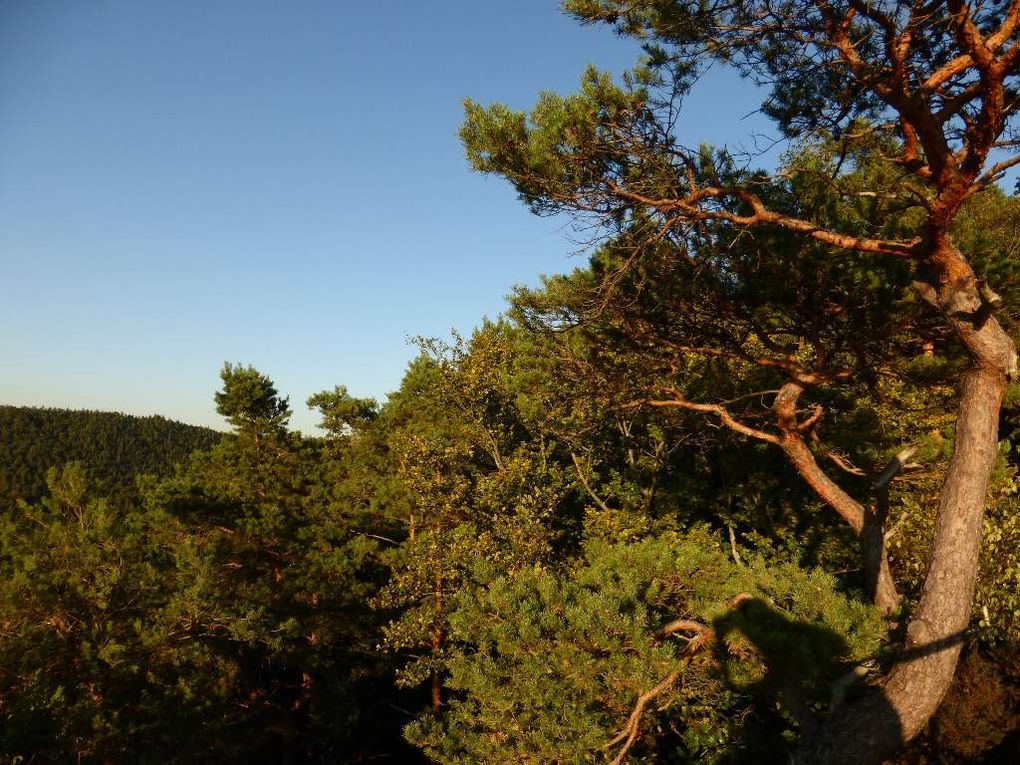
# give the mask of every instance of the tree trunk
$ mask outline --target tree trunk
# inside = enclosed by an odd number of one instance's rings
[[[430,696],[430,702],[432,710],[437,713],[440,711],[443,705],[442,692],[442,678],[438,670],[432,670],[430,677],[431,681]],[[438,629],[433,632],[432,640],[433,656],[438,656],[443,647],[444,640],[443,631]]]
[[[970,354],[973,364],[962,380],[954,449],[940,498],[928,568],[917,609],[907,627],[905,648],[879,691],[832,711],[817,740],[806,742],[799,761],[829,765],[878,765],[919,733],[937,709],[952,680],[971,613],[978,570],[983,515],[991,474],[996,462],[999,409],[1008,379],[1016,374],[1017,358],[1013,342],[989,313],[978,295],[976,280],[962,256],[950,243],[944,241],[931,260],[938,269],[938,283],[932,286],[933,296]]]
[[[900,597],[889,567],[885,531],[889,507],[889,490],[887,485],[879,488],[872,507],[864,509],[864,524],[860,536],[863,568],[865,579],[865,589],[874,604],[880,608],[884,614],[889,615],[899,607]]]
[[[787,383],[777,397],[775,406],[784,434],[778,443],[800,475],[821,499],[839,514],[852,528],[860,541],[862,562],[868,596],[877,607],[888,615],[899,606],[900,597],[889,567],[884,544],[884,532],[880,522],[827,475],[818,464],[813,454],[796,428],[796,403],[803,389],[798,383]]]

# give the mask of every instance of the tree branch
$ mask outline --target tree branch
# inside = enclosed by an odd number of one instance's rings
[[[570,455],[572,460],[580,482],[582,486],[599,508],[605,512],[611,512],[611,508],[593,491],[582,470],[580,462],[575,453],[571,450]]]
[[[681,667],[669,673],[659,684],[639,696],[625,726],[604,748],[608,749],[622,742],[623,746],[612,761],[612,765],[620,765],[638,737],[640,730],[640,722],[646,707],[652,700],[670,688],[680,676]],[[654,633],[655,639],[660,641],[677,632],[690,632],[694,634],[682,651],[681,658],[687,659],[705,645],[714,640],[714,631],[705,624],[693,620],[677,619],[668,623]],[[731,600],[731,608],[750,598],[745,592]]]
[[[728,535],[731,549],[731,553],[735,564],[742,567],[744,564],[740,556],[737,548],[736,537],[733,527],[727,524]]]
[[[655,198],[623,188],[613,180],[607,180],[607,187],[612,194],[625,201],[651,208],[666,216],[674,215],[677,220],[697,221],[702,220],[717,220],[743,226],[772,225],[791,231],[804,234],[818,241],[843,249],[873,254],[888,254],[905,258],[914,258],[919,243],[917,239],[909,241],[887,240],[843,234],[829,230],[809,221],[769,210],[757,195],[742,187],[704,187],[694,190],[685,197],[669,198]],[[748,215],[741,215],[724,210],[704,208],[703,203],[710,200],[721,200],[734,197],[749,206],[753,212]]]
[[[917,447],[913,446],[908,446],[896,454],[891,460],[887,467],[883,472],[875,481],[872,487],[873,491],[880,491],[886,488],[896,475],[908,466],[909,461],[917,451]]]
[[[651,689],[640,695],[624,729],[607,744],[605,748],[614,746],[622,741],[623,746],[611,762],[611,765],[621,765],[630,749],[639,735],[641,718],[648,703],[656,697],[670,688],[677,681],[681,671],[677,669],[669,673],[664,680]]]
[[[712,631],[707,625],[693,620],[683,619],[676,619],[664,625],[654,633],[654,638],[659,641],[663,640],[667,637],[678,632],[694,632],[696,637],[691,639],[692,644],[696,640],[702,643],[706,642],[712,638]]]
[[[674,399],[660,400],[646,400],[634,402],[639,405],[643,403],[651,406],[665,408],[678,408],[703,413],[712,414],[718,417],[725,426],[736,432],[749,437],[775,444],[779,444],[779,437],[764,431],[758,430],[736,420],[729,411],[722,406],[713,404],[704,404],[688,401],[678,393],[678,397]]]

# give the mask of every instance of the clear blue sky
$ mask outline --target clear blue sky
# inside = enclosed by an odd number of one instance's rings
[[[632,64],[638,50],[603,28],[582,27],[560,13],[555,0],[322,1],[204,0],[6,0],[0,11],[0,402],[164,414],[190,423],[221,425],[211,400],[224,360],[255,364],[292,398],[295,426],[310,431],[316,418],[303,407],[308,394],[338,384],[380,398],[397,387],[413,350],[406,338],[470,330],[484,315],[497,316],[512,285],[578,265],[567,256],[577,248],[560,221],[531,217],[506,183],[470,172],[456,137],[464,96],[527,108],[541,89],[572,91],[585,64],[620,72]],[[730,76],[712,73],[691,99],[686,142],[746,142],[749,133],[769,129],[759,118],[740,119],[755,106],[751,89]]]

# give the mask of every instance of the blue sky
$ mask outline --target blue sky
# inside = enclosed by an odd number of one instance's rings
[[[602,28],[582,27],[560,13],[554,0],[327,1],[199,0],[92,0],[87,3],[15,0],[0,3],[0,308],[0,402],[161,414],[188,422],[221,426],[211,401],[224,360],[255,364],[291,396],[295,426],[309,431],[316,420],[302,402],[313,392],[345,383],[355,395],[383,396],[398,386],[416,335],[444,336],[499,313],[512,286],[579,265],[568,256],[578,248],[561,221],[532,217],[505,182],[470,172],[456,136],[464,96],[527,108],[541,89],[572,91],[587,63],[619,73],[632,64],[638,49]],[[742,118],[756,106],[752,89],[726,73],[711,73],[688,101],[687,142],[748,143],[749,134],[770,129],[759,117]]]

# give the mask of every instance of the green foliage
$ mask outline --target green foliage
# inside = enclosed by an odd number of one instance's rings
[[[323,472],[330,460],[317,443],[305,441],[284,429],[289,412],[269,379],[252,369],[226,368],[223,375],[224,389],[216,396],[220,410],[234,422],[236,430],[212,450],[194,455],[187,469],[173,479],[151,487],[148,504],[180,519],[188,528],[180,586],[167,606],[207,643],[231,656],[231,678],[209,711],[201,734],[208,748],[230,753],[231,758],[268,760],[341,751],[349,746],[365,683],[382,669],[373,651],[375,619],[366,604],[378,585],[377,542],[358,528],[356,519],[322,497]],[[238,709],[244,709],[241,720],[262,720],[259,731],[237,726]]]
[[[220,373],[224,388],[215,394],[216,408],[240,434],[263,434],[285,427],[291,414],[287,398],[280,398],[271,380],[250,366],[246,367],[226,363]]]
[[[485,108],[469,100],[465,101],[466,120],[460,132],[469,160],[478,171],[508,174],[524,200],[537,212],[556,212],[564,201],[602,182],[604,177],[628,176],[651,183],[653,170],[666,171],[666,166],[654,168],[645,163],[630,164],[617,146],[618,130],[629,129],[636,131],[645,123],[647,93],[640,87],[618,87],[609,75],[589,67],[582,78],[580,91],[574,96],[562,97],[546,92],[528,117],[499,105]]]
[[[347,456],[285,431],[286,410],[268,379],[251,369],[224,375],[224,390],[218,398],[228,416],[236,417],[238,429],[209,451],[196,453],[174,477],[142,481],[142,502],[112,504],[91,494],[81,465],[50,471],[49,496],[36,506],[23,503],[0,519],[0,757],[54,760],[171,762],[202,760],[261,762],[366,756],[381,749],[399,752],[392,715],[377,711],[367,720],[361,713],[386,699],[386,663],[375,650],[380,618],[367,605],[383,578],[376,539],[364,513],[349,512],[329,496],[325,480]],[[248,396],[255,387],[267,396]]]
[[[626,391],[608,383],[648,369],[613,325],[613,308],[569,331],[547,332],[546,318],[579,312],[608,254],[599,254],[590,269],[516,298],[514,320],[485,324],[468,339],[426,343],[398,389],[381,408],[338,389],[311,397],[331,427],[325,441],[289,434],[274,385],[254,371],[277,419],[244,416],[214,449],[195,454],[174,477],[143,481],[144,503],[126,507],[94,499],[79,467],[53,472],[46,501],[18,508],[0,530],[4,582],[0,592],[0,752],[9,758],[33,752],[52,759],[117,760],[140,748],[154,762],[196,759],[262,761],[352,758],[399,750],[393,706],[419,711],[438,687],[440,710],[420,713],[406,735],[438,762],[598,762],[611,760],[622,744],[610,745],[641,697],[677,670],[680,675],[644,710],[630,759],[649,762],[781,762],[799,734],[792,710],[826,708],[833,677],[875,653],[884,628],[872,611],[854,600],[853,576],[838,580],[813,568],[812,560],[840,569],[854,560],[852,539],[819,533],[817,510],[772,451],[705,428],[702,418],[617,406]],[[875,396],[832,396],[826,433],[852,445],[854,461],[880,464],[897,442],[930,428],[918,457],[927,469],[907,474],[893,494],[894,562],[907,576],[920,561],[935,486],[927,468],[944,461],[952,439],[941,357],[904,366],[901,379],[882,376]],[[990,513],[978,615],[986,641],[1015,641],[1015,458],[1006,443]],[[701,621],[717,636],[689,656],[683,633],[656,641],[655,630],[676,617]],[[762,385],[736,365],[687,367],[692,384]],[[747,542],[740,567],[719,546],[728,524]],[[649,322],[662,320],[651,301],[640,309]]]
[[[172,567],[174,538],[180,529],[172,520],[158,513],[127,511],[89,496],[82,466],[75,464],[48,472],[50,495],[37,505],[20,504],[14,512],[0,518],[0,710],[0,751],[5,757],[56,761],[125,759],[142,739],[153,748],[141,754],[139,761],[156,762],[176,748],[197,711],[187,703],[188,694],[178,676],[188,647],[173,656],[177,633],[158,613],[172,585],[165,574]],[[200,668],[212,682],[219,673],[208,663]]]
[[[486,324],[466,343],[459,341],[453,347],[426,341],[426,352],[412,364],[402,386],[384,410],[379,420],[390,423],[387,444],[408,539],[389,556],[392,576],[377,600],[378,607],[399,612],[385,629],[385,644],[390,650],[411,652],[416,656],[401,672],[400,681],[411,686],[431,677],[437,689],[447,638],[452,597],[463,587],[466,574],[481,557],[506,570],[548,559],[558,536],[557,526],[569,500],[570,482],[562,470],[551,464],[551,444],[528,427],[518,406],[514,369],[520,354],[514,333],[506,324]]]
[[[608,744],[628,718],[638,698],[678,669],[679,679],[657,696],[642,727],[641,746],[631,752],[638,760],[659,762],[782,761],[783,732],[791,726],[772,713],[767,698],[781,687],[817,702],[825,698],[837,663],[861,659],[874,651],[884,628],[875,614],[835,593],[831,576],[757,558],[747,568],[734,565],[703,530],[686,535],[667,534],[632,543],[591,543],[579,559],[554,567],[536,565],[505,574],[480,563],[475,572],[479,585],[461,592],[450,620],[449,686],[456,693],[442,718],[425,714],[408,732],[439,763],[577,763],[606,761],[616,750]],[[677,616],[706,623],[717,637],[703,652],[684,657],[687,641],[678,635],[660,640],[653,637],[657,629]],[[731,601],[737,594],[749,599],[734,606]],[[770,721],[769,729],[762,728],[762,715]]]
[[[116,413],[4,406],[0,406],[0,508],[19,498],[34,503],[46,493],[46,472],[51,467],[79,461],[94,483],[107,493],[128,497],[135,492],[135,474],[167,475],[193,451],[212,447],[222,435],[210,429],[182,424],[160,416],[140,417]]]
[[[327,391],[312,395],[307,402],[308,406],[319,410],[322,416],[321,428],[335,437],[348,436],[362,432],[378,415],[378,404],[374,399],[351,397],[345,386],[338,386],[332,391]]]

